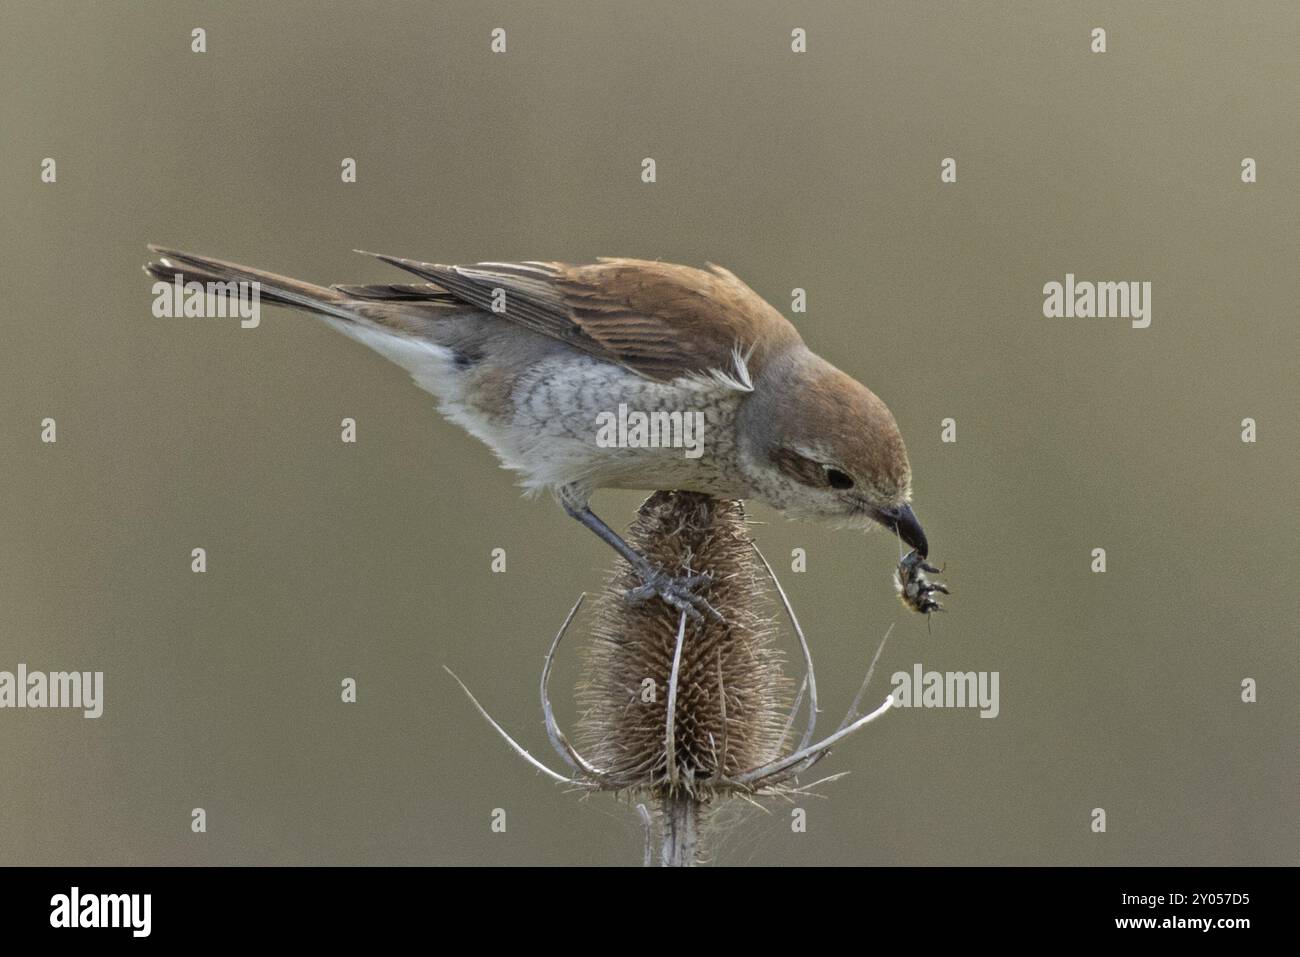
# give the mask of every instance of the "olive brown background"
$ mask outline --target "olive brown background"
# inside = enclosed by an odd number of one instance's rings
[[[545,646],[577,593],[598,587],[612,554],[547,501],[526,501],[483,446],[443,420],[403,371],[305,316],[267,306],[255,331],[227,319],[154,319],[144,244],[160,242],[328,283],[397,278],[353,247],[445,262],[624,255],[729,266],[788,315],[792,288],[808,290],[808,313],[792,317],[812,347],[883,396],[903,427],[915,472],[915,505],[955,595],[930,629],[893,597],[893,539],[795,523],[754,505],[758,540],[783,575],[818,659],[825,725],[843,713],[883,632],[895,624],[870,700],[897,670],[999,671],[1000,716],[953,710],[895,711],[843,746],[819,770],[853,772],[807,800],[808,833],[791,833],[788,804],[736,811],[714,854],[722,864],[1295,864],[1300,858],[1297,673],[1297,188],[1300,7],[1290,3],[5,3],[0,10],[0,260],[5,265],[0,364],[0,670],[104,670],[105,714],[0,710],[0,864],[638,863],[636,814],[612,798],[567,795],[511,756],[441,669],[451,665],[528,748],[547,754],[535,688]],[[1043,284],[1077,278],[1152,282],[1153,323],[1042,317]],[[595,506],[617,527],[629,521],[640,495],[602,492]],[[557,692],[576,680],[575,641],[555,678]],[[357,704],[339,702],[342,677],[359,680]],[[357,445],[339,442],[343,416],[359,422]],[[1107,29],[1108,53],[1089,52],[1091,28]],[[788,572],[793,547],[808,550],[807,573]],[[193,547],[208,549],[207,574],[189,571]],[[507,549],[508,572],[491,574],[490,549]],[[340,182],[341,158],[357,158],[358,182]],[[57,184],[39,182],[42,158],[57,159]],[[958,183],[940,183],[942,158],[957,159]],[[1240,182],[1245,156],[1259,161],[1259,183]],[[490,53],[489,32],[505,27],[509,51]],[[808,53],[790,52],[792,28],[807,29]],[[656,158],[658,183],[640,181],[641,158]],[[1259,703],[1240,702],[1245,677],[1259,681]],[[193,807],[207,810],[208,833],[190,833]],[[1240,441],[1242,418],[1258,420],[1258,443]],[[44,417],[57,419],[57,444],[38,439]],[[208,53],[190,52],[192,28],[206,29]],[[507,833],[489,831],[494,807],[508,811]],[[957,443],[939,441],[943,418],[957,420]],[[1107,810],[1107,833],[1090,832],[1094,807]],[[1089,571],[1096,547],[1107,549],[1107,573]]]

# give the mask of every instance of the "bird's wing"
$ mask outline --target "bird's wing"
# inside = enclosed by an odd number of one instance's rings
[[[413,302],[450,305],[454,304],[464,306],[463,302],[444,290],[432,283],[420,283],[410,284],[393,283],[389,284],[364,285],[332,284],[330,288],[348,298],[372,301],[389,302]]]
[[[380,259],[423,278],[434,286],[340,287],[340,291],[363,298],[425,299],[416,291],[426,289],[428,298],[450,297],[566,343],[593,356],[619,364],[650,379],[665,381],[685,375],[734,371],[736,351],[749,356],[749,369],[757,370],[770,350],[800,338],[790,323],[735,275],[713,264],[706,271],[667,263],[628,259],[602,259],[586,266],[549,262],[494,263],[448,266],[377,255]]]

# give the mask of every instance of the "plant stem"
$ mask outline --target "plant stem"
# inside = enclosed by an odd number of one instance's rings
[[[662,805],[661,865],[667,867],[688,867],[698,865],[698,843],[701,803],[683,791],[679,790],[664,797]]]

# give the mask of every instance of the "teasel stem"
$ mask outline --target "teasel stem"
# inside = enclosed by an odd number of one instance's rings
[[[660,863],[666,867],[694,866],[700,863],[699,829],[703,803],[682,791],[676,791],[666,796],[662,803],[662,837]]]

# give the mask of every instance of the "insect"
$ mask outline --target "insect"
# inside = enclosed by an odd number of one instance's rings
[[[913,550],[900,560],[895,573],[895,585],[901,601],[911,610],[924,614],[944,609],[942,605],[934,596],[936,593],[949,594],[949,589],[942,583],[928,580],[925,573],[938,574],[942,570],[929,564]]]

